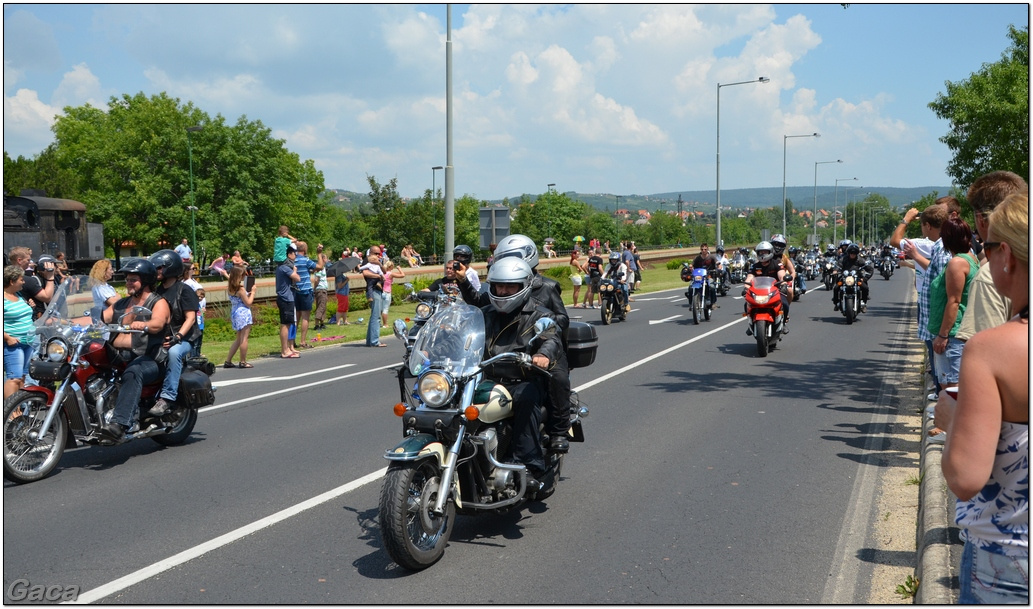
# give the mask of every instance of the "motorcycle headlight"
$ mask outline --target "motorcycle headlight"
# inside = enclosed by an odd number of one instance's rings
[[[416,318],[425,318],[430,316],[432,312],[432,308],[429,304],[424,302],[420,302],[416,307],[415,312]]]
[[[850,286],[856,285],[855,284],[856,278],[853,276],[847,276],[844,281],[845,281],[845,285]]]
[[[447,404],[452,394],[453,388],[452,382],[448,375],[438,371],[430,371],[423,375],[419,380],[417,386],[417,392],[422,402],[429,407],[434,408],[439,408]]]
[[[770,294],[766,294],[764,295],[757,295],[754,299],[757,304],[767,304],[770,299]]]
[[[53,338],[46,344],[46,358],[52,362],[57,362],[64,361],[67,357],[69,349],[68,343],[62,338]]]

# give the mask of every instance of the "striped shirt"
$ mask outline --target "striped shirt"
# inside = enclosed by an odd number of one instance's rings
[[[15,301],[11,301],[4,297],[4,332],[17,339],[23,344],[32,344],[34,336],[33,310],[24,299],[19,298]]]
[[[933,245],[929,260],[929,264],[925,271],[925,279],[923,288],[919,292],[919,305],[918,338],[924,341],[935,339],[935,334],[928,331],[928,325],[930,305],[929,288],[933,280],[943,272],[952,255],[943,248],[942,240],[938,239]]]

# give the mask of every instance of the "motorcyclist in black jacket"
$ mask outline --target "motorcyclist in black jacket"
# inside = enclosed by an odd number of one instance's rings
[[[870,261],[860,256],[860,249],[858,245],[852,243],[847,246],[844,255],[839,259],[839,263],[841,271],[856,270],[863,280],[861,286],[861,312],[866,311],[866,304],[869,297],[869,279],[874,275],[874,267]],[[833,289],[833,301],[835,305],[835,310],[839,311],[841,307],[842,289],[838,282]]]
[[[544,317],[556,320],[548,309],[538,305],[532,295],[533,271],[521,258],[507,257],[493,262],[487,278],[488,284],[487,296],[490,304],[482,308],[485,320],[485,356],[490,357],[506,352],[521,352],[530,354],[535,365],[555,374],[559,372],[557,364],[564,356],[564,349],[558,331],[550,336],[534,339],[534,323]],[[505,386],[513,398],[514,408],[512,458],[527,466],[532,476],[550,486],[552,481],[544,481],[545,462],[538,431],[540,422],[539,406],[548,402],[548,383],[545,376],[525,369],[517,365],[508,363],[490,366],[485,371],[485,376]],[[462,282],[461,289],[470,290],[469,282]]]
[[[531,239],[524,235],[514,234],[503,238],[497,243],[492,267],[502,259],[513,257],[522,259],[532,270],[530,298],[536,304],[551,312],[560,329],[561,343],[565,349],[569,319],[562,299],[560,286],[555,280],[537,273],[539,259],[537,247]],[[570,410],[570,389],[569,368],[565,352],[561,351],[560,355],[555,361],[555,372],[549,385],[549,416],[545,428],[550,438],[550,448],[556,452],[567,452],[569,448]],[[486,292],[477,293],[465,279],[466,269],[464,265],[457,273],[461,293],[465,302],[481,307],[489,304],[489,296]]]

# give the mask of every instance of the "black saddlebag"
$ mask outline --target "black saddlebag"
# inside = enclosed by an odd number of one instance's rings
[[[584,322],[571,321],[568,330],[568,344],[566,352],[569,366],[571,369],[590,366],[595,361],[598,345],[598,339],[595,326]]]
[[[202,372],[184,367],[180,378],[179,389],[179,396],[188,408],[194,409],[212,405],[216,399],[208,376]]]

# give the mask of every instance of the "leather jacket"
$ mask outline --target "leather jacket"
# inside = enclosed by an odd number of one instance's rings
[[[534,335],[534,324],[539,318],[547,317],[555,320],[555,315],[543,307],[536,305],[533,298],[530,298],[520,310],[506,314],[501,313],[490,305],[481,308],[485,319],[485,356],[491,357],[504,352],[523,352],[531,355],[540,354],[548,357],[550,361],[549,370],[553,370],[563,354],[563,347],[558,332],[548,338],[531,342]],[[518,365],[503,363],[489,367],[485,372],[486,376],[504,382],[511,382],[545,380],[544,376],[524,369]]]

